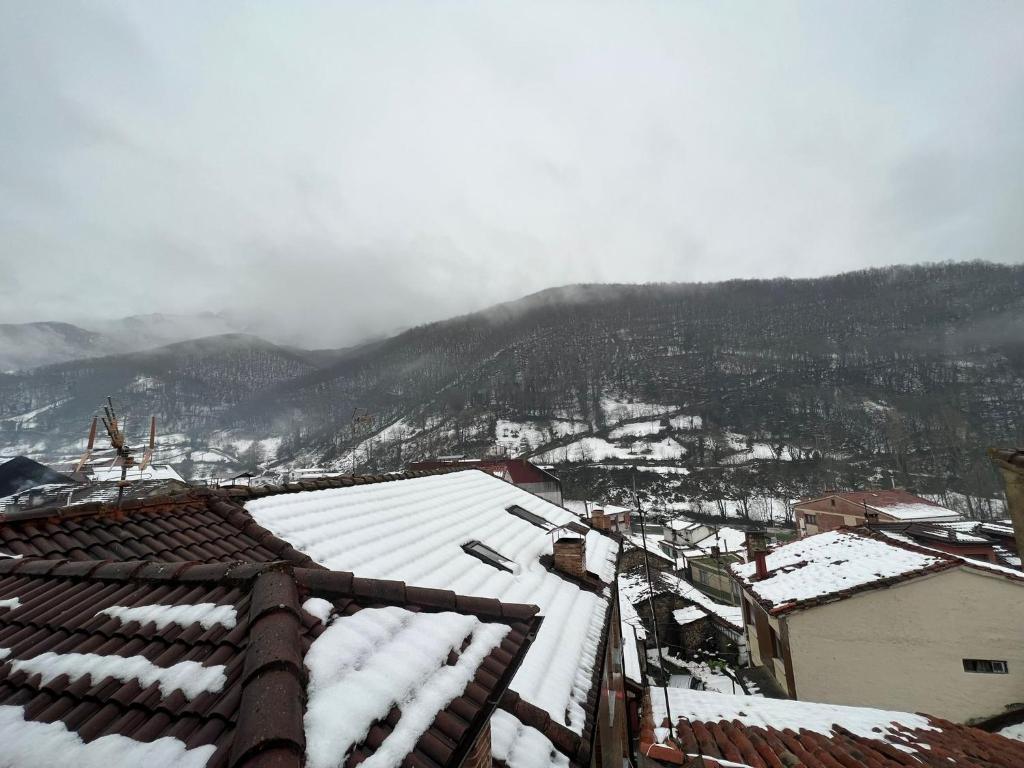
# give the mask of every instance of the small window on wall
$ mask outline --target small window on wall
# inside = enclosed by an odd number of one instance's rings
[[[772,653],[775,658],[782,659],[784,658],[780,638],[774,630],[770,630],[771,634]]]
[[[1006,660],[963,659],[964,672],[979,673],[1008,674],[1008,666]]]
[[[804,518],[806,524],[812,525],[816,525],[817,523],[816,515],[812,514],[805,514]]]

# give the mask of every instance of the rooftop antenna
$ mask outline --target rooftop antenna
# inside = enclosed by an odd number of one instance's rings
[[[97,418],[95,415],[92,420],[87,442],[86,450],[80,458],[74,469],[75,473],[81,472],[92,453],[94,447],[97,428]]]
[[[129,484],[127,477],[128,471],[136,462],[133,453],[134,449],[127,443],[125,428],[126,419],[119,422],[111,397],[107,396],[107,404],[103,406],[103,414],[100,418],[104,426],[111,444],[116,454],[111,466],[121,465],[121,477],[118,483],[118,490],[117,503],[121,503],[123,496],[124,490]],[[151,461],[155,447],[156,417],[152,415],[150,423],[150,433],[148,446],[139,467],[140,473],[148,466]],[[90,435],[90,439],[94,438],[95,420]]]

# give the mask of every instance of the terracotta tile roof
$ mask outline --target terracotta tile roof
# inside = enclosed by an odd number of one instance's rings
[[[888,506],[894,506],[906,504],[924,504],[943,509],[940,505],[903,489],[877,489],[871,490],[836,492],[827,493],[819,497],[799,500],[798,505],[835,497],[843,499],[859,505],[866,504],[870,507],[881,509]]]
[[[1020,768],[1024,763],[1024,743],[930,716],[800,702],[782,701],[678,690],[672,701],[689,716],[678,717],[671,736],[661,708],[661,723],[648,715],[642,724],[641,751],[661,764],[713,768],[740,765],[756,768],[905,768],[912,766],[940,768]],[[702,699],[696,707],[714,710],[705,700],[721,699],[723,710],[738,716],[693,716],[681,698]],[[656,709],[662,689],[649,691]],[[775,710],[786,710],[781,718]]]
[[[54,559],[87,560],[146,560],[219,562],[238,561],[263,562],[287,560],[298,565],[311,565],[311,561],[260,527],[242,510],[222,496],[209,492],[128,501],[119,506],[98,504],[41,510],[0,518],[0,550],[16,555]]]
[[[304,703],[306,695],[305,655],[326,627],[300,606],[310,596],[327,600],[338,617],[349,617],[369,608],[394,605],[419,614],[452,611],[511,628],[502,641],[485,657],[468,686],[438,714],[417,740],[402,765],[429,766],[457,765],[485,725],[536,634],[540,621],[533,606],[512,605],[333,572],[296,568],[286,564],[118,562],[7,559],[0,566],[0,640],[0,708],[17,707],[26,721],[61,724],[87,744],[102,736],[126,737],[123,745],[172,738],[203,766],[302,766],[305,753]],[[82,664],[111,656],[126,657],[125,669],[154,665],[156,674],[178,665],[200,665],[203,673],[224,667],[221,682],[198,692],[156,682],[142,683],[136,675],[107,674],[100,680],[82,672]],[[355,766],[385,744],[401,719],[402,711],[394,706],[351,750],[342,765]],[[179,610],[193,611],[211,603],[232,618],[201,624],[194,615],[164,626],[134,614],[143,606],[192,606]]]
[[[0,555],[7,553],[24,557],[89,562],[97,560],[128,561],[147,560],[184,563],[198,561],[207,565],[223,564],[283,562],[306,571],[331,572],[280,537],[260,525],[243,505],[260,498],[386,483],[458,471],[446,468],[438,471],[413,471],[376,476],[356,476],[316,479],[276,486],[195,489],[175,496],[125,501],[122,505],[87,504],[71,508],[41,510],[0,519]],[[587,765],[594,741],[601,663],[596,663],[587,700],[580,702],[586,717],[581,732],[568,751],[562,751],[568,740],[559,730],[550,741],[575,765]],[[456,607],[458,611],[470,610],[469,605],[504,606],[498,599],[461,597]],[[602,660],[610,613],[605,609],[601,618],[604,629],[596,660]],[[618,540],[595,531],[590,533],[613,542],[597,549],[596,558],[605,550],[618,552]],[[403,579],[403,574],[371,574],[382,579]],[[495,486],[519,494],[526,493],[500,482]],[[434,589],[425,592],[453,596],[453,592]],[[515,597],[499,596],[502,601],[515,602]],[[565,583],[575,583],[561,574],[557,575]],[[489,476],[476,470],[468,470],[472,475]],[[511,517],[502,507],[502,518]],[[538,504],[543,502],[527,493]]]

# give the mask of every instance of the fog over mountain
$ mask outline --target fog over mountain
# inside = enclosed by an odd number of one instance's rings
[[[474,310],[557,285],[823,275],[884,264],[979,259],[1020,264],[1024,192],[1024,5],[1008,0],[977,4],[927,1],[835,3],[419,3],[175,3],[173,13],[157,3],[101,2],[0,4],[0,244],[0,323],[69,322],[102,334],[99,321],[148,314],[231,317],[230,330],[211,320],[208,332],[243,331],[302,347],[338,347]]]
[[[711,499],[790,498],[827,487],[898,483],[938,494],[959,493],[976,505],[998,492],[983,449],[988,445],[1024,443],[1024,266],[952,264],[870,270],[817,279],[725,282],[716,284],[580,285],[552,289],[479,312],[408,330],[391,338],[343,350],[313,352],[274,344],[250,334],[217,335],[142,351],[46,366],[0,377],[0,457],[27,453],[44,461],[71,460],[81,451],[87,425],[104,397],[112,394],[140,433],[153,413],[160,423],[160,460],[174,463],[187,476],[204,477],[247,468],[279,471],[312,465],[339,471],[386,471],[438,454],[504,452],[558,465],[567,481],[621,495],[627,482],[615,474],[634,464],[649,468],[643,492],[664,500],[678,495]]]

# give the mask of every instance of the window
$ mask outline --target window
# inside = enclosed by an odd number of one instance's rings
[[[549,530],[555,526],[553,524],[540,516],[527,510],[519,505],[512,505],[505,510],[513,515],[518,517],[536,526],[545,530]]]
[[[496,568],[510,572],[515,572],[516,568],[516,564],[489,547],[475,540],[466,543],[462,547],[465,552]]]
[[[1006,660],[963,659],[964,672],[979,673],[1008,674],[1008,666]]]
[[[806,514],[805,512],[804,519],[806,524],[812,525],[816,525],[817,521],[816,514]]]
[[[779,636],[773,629],[769,628],[771,637],[772,653],[775,658],[783,659],[783,651]]]
[[[835,505],[835,500],[833,497],[831,500],[830,498],[830,503],[833,508],[836,504]]]

